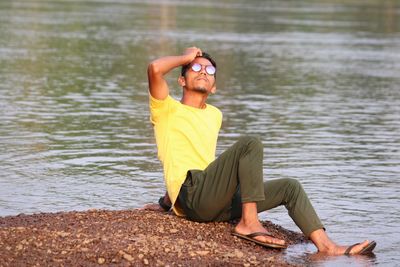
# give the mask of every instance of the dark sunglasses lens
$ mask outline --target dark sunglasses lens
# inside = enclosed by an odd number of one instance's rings
[[[211,65],[207,66],[206,67],[206,72],[210,75],[214,75],[216,71],[215,67]]]
[[[200,64],[196,63],[192,65],[191,68],[193,71],[198,72],[201,70],[202,66]]]

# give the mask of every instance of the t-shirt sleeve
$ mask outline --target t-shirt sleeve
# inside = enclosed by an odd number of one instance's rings
[[[165,99],[161,100],[155,98],[149,94],[149,98],[150,116],[150,121],[154,124],[158,123],[162,118],[164,116],[169,113],[168,112],[169,108],[171,107],[171,102],[174,100],[168,95]]]
[[[219,126],[218,124],[220,130],[220,127],[221,129],[223,119],[223,115],[221,111],[219,110],[218,109],[219,113]]]
[[[213,114],[215,118],[215,124],[218,129],[220,129],[222,125],[223,115],[222,113],[218,108],[214,107],[213,106],[214,110],[214,114]]]

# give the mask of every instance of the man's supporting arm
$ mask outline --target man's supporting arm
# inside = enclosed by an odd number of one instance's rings
[[[162,211],[170,211],[172,204],[169,197],[167,191],[164,196],[160,198],[159,203],[152,203],[146,204],[141,208],[138,209],[143,210]]]
[[[172,205],[172,204],[168,195],[168,192],[166,192],[164,196],[159,199],[159,204],[165,211],[169,211],[171,209]]]
[[[148,75],[149,89],[151,96],[157,99],[162,100],[166,98],[169,93],[169,89],[166,81],[164,78],[165,75],[172,70],[177,67],[188,64],[196,58],[196,56],[201,56],[202,54],[201,50],[195,47],[187,48],[183,54],[179,56],[169,56],[160,58],[153,61],[149,64],[148,69]]]

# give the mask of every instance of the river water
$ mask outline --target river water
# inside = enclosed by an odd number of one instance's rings
[[[400,7],[397,1],[316,0],[312,1],[146,1],[124,0],[74,1],[16,1],[0,1],[0,216],[28,213],[82,210],[93,208],[110,209],[137,208],[148,202],[154,202],[164,191],[161,166],[157,160],[155,142],[149,121],[146,68],[149,61],[163,55],[180,54],[185,47],[195,45],[212,54],[218,62],[218,93],[208,100],[223,111],[224,119],[217,150],[219,154],[242,134],[260,135],[265,147],[265,179],[292,177],[301,181],[332,238],[346,244],[368,239],[377,240],[376,258],[352,257],[315,257],[313,245],[299,245],[289,248],[283,255],[289,262],[317,266],[351,265],[356,266],[374,265],[393,266],[400,262],[400,104]],[[298,231],[282,207],[260,216],[291,229]],[[176,82],[178,71],[173,71],[168,78],[172,94],[178,98],[181,92]]]

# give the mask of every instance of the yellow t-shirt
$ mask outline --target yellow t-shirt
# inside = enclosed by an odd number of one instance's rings
[[[163,165],[164,177],[168,193],[172,203],[174,212],[178,215],[183,215],[182,210],[175,205],[181,186],[185,180],[188,171],[193,169],[202,170],[206,168],[215,158],[216,147],[219,130],[222,122],[222,114],[219,109],[211,105],[207,104],[205,109],[199,109],[183,104],[169,96],[163,100],[157,100],[150,95],[150,119],[154,127],[154,131],[158,150],[158,157]]]

